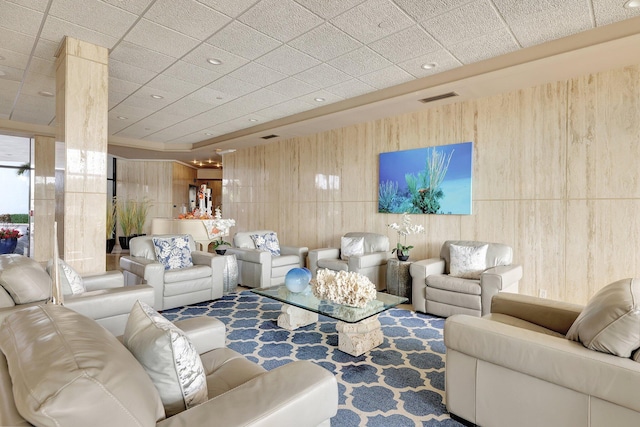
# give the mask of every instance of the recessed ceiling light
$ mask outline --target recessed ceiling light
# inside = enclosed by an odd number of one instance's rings
[[[163,99],[164,97],[160,95],[154,94],[150,95],[152,98],[157,99]]]
[[[248,120],[251,122],[257,122],[258,120],[259,119],[251,118]]]
[[[124,116],[117,116],[117,119],[123,120],[127,120],[128,118]]]
[[[214,133],[206,132],[205,135],[210,136],[214,135],[212,134]]]
[[[0,76],[5,76],[6,74],[4,71],[0,70]]]
[[[317,102],[324,102],[325,100],[325,98],[319,97],[318,97],[314,99]]]
[[[52,97],[55,95],[51,92],[47,91],[39,91],[38,94],[45,97]]]
[[[640,0],[628,0],[624,5],[625,8],[636,8],[640,7]]]
[[[221,96],[217,96],[216,98],[217,100],[221,100],[224,98]]]
[[[214,58],[209,58],[208,57],[207,62],[213,65],[221,65],[223,62],[221,60]]]
[[[421,68],[426,70],[435,68],[438,65],[435,63],[426,63],[421,66]]]

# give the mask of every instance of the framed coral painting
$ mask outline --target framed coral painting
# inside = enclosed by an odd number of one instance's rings
[[[472,172],[473,142],[466,142],[457,144],[383,153],[379,154],[379,182],[378,211],[382,213],[443,214],[471,214],[472,202]]]

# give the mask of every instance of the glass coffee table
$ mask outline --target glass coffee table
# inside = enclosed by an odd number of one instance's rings
[[[296,293],[289,291],[285,285],[252,289],[251,292],[282,302],[282,312],[278,318],[278,326],[290,330],[318,322],[318,313],[337,320],[336,328],[339,339],[338,349],[354,356],[359,356],[384,342],[378,315],[383,312],[400,304],[407,302],[408,298],[377,292],[377,299],[370,301],[363,309],[334,303],[316,298],[308,287],[304,292]]]

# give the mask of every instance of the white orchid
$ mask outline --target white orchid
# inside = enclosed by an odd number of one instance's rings
[[[424,226],[417,224],[415,225],[411,223],[411,218],[408,213],[404,213],[401,226],[397,223],[388,224],[387,227],[394,230],[398,233],[398,240],[397,247],[391,252],[395,252],[397,251],[399,255],[408,255],[409,250],[413,248],[413,246],[407,246],[401,243],[406,243],[406,239],[407,235],[420,234],[425,232]]]

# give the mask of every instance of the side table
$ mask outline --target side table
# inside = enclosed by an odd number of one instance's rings
[[[225,266],[223,272],[223,294],[226,295],[230,293],[235,292],[238,284],[238,277],[239,275],[237,261],[235,254],[228,255],[222,255],[225,259]]]
[[[412,291],[412,279],[410,273],[410,269],[411,261],[401,261],[396,258],[390,258],[387,262],[387,271],[386,276],[387,292],[394,295],[408,298],[411,303]]]

